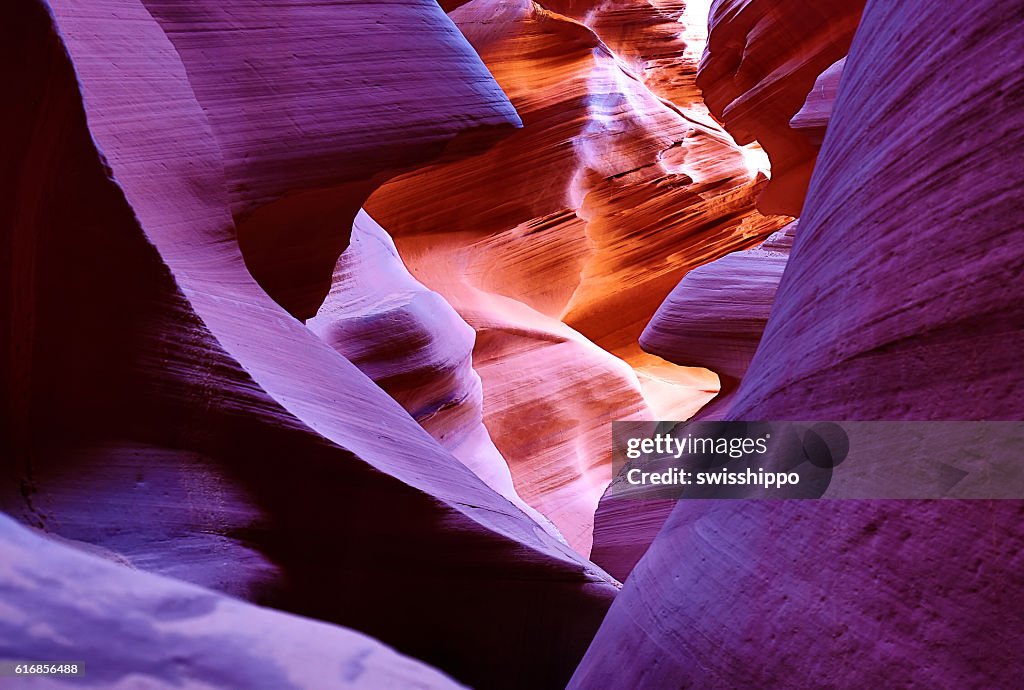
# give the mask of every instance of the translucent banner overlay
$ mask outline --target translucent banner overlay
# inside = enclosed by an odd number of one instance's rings
[[[687,499],[968,499],[1024,499],[1024,422],[666,422],[626,422],[613,422],[613,481],[608,493],[615,497],[642,500]]]

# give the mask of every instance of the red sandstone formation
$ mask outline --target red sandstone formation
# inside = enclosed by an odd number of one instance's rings
[[[648,70],[640,57],[622,57],[615,49],[649,28],[641,14],[617,12],[614,3],[599,8],[565,7],[593,27],[529,2],[474,1],[451,14],[519,112],[525,126],[485,153],[454,162],[427,166],[384,185],[369,199],[368,209],[392,235],[415,278],[443,296],[478,333],[474,363],[484,383],[484,421],[497,448],[509,464],[519,495],[550,518],[575,548],[589,554],[594,507],[610,477],[607,421],[635,417],[689,417],[718,388],[711,373],[677,366],[639,350],[637,338],[658,305],[688,270],[731,251],[751,246],[785,222],[760,216],[752,207],[758,181],[747,152],[734,146],[697,103],[672,104],[653,94],[641,77],[692,102],[696,56],[680,49]],[[650,16],[653,26],[664,26],[666,19]]]
[[[707,38],[707,20],[711,0],[694,0],[686,2],[637,2],[633,0],[546,0],[540,4],[546,8],[573,18],[590,27],[627,67],[629,71],[640,79],[651,92],[687,110],[706,111],[694,81],[698,62]]]
[[[733,391],[745,372],[757,348],[774,301],[776,291],[786,265],[796,225],[795,221],[754,249],[733,253],[690,271],[661,305],[641,335],[640,344],[644,350],[680,365],[707,367],[717,373],[722,385],[716,403]]]
[[[190,75],[164,30],[136,0],[93,5],[62,0],[49,6],[23,0],[3,5],[5,89],[13,97],[6,118],[2,189],[7,190],[2,273],[8,285],[0,316],[9,348],[3,369],[5,398],[2,508],[26,523],[111,550],[139,568],[177,577],[269,605],[350,626],[444,668],[458,679],[484,686],[553,686],[565,681],[616,589],[609,577],[553,538],[473,475],[364,374],[271,300],[249,275],[236,242],[229,181],[221,156],[226,145],[193,92]],[[455,112],[479,113],[460,120],[472,126],[493,116],[497,89],[480,81]],[[466,626],[466,618],[484,615],[502,626]],[[433,6],[421,5],[426,26]],[[261,40],[259,51],[280,50]]]
[[[0,648],[5,658],[36,661],[43,652],[48,662],[76,661],[84,666],[70,686],[101,689],[138,687],[155,688],[206,687],[275,690],[323,687],[327,678],[337,679],[348,687],[366,690],[389,688],[451,689],[463,687],[434,669],[401,654],[358,632],[258,607],[190,585],[113,564],[46,539],[0,515],[0,551],[4,556],[0,574],[4,616],[0,631]],[[7,687],[69,687],[56,679],[6,679]]]
[[[1022,211],[1013,157],[1024,141],[1019,121],[1022,87],[1018,30],[1006,17],[1022,18],[1016,2],[987,0],[966,14],[953,5],[913,0],[869,5],[849,58],[794,247],[765,334],[727,415],[733,419],[1024,419],[1019,366],[1024,328],[1023,229],[1006,223]],[[611,674],[625,687],[729,686],[799,688],[824,684],[840,687],[909,686],[1008,688],[1019,684],[1015,660],[1024,628],[1022,552],[1024,513],[1020,501],[681,501],[625,585],[569,687],[600,687]]]
[[[970,13],[924,0],[870,4],[844,64],[864,3],[808,0],[10,0],[0,6],[0,509],[49,537],[0,518],[0,659],[87,659],[86,687],[1014,687],[1024,616],[1020,501],[616,501],[602,495],[610,478],[610,421],[692,416],[729,419],[1021,419],[1020,24],[1024,16],[1009,0],[985,0]],[[783,275],[791,232],[751,249],[789,221],[754,209],[804,215]],[[771,182],[758,172],[758,142],[772,158]]]
[[[762,213],[800,214],[817,153],[817,146],[791,127],[790,120],[801,107],[820,74],[847,53],[864,6],[864,0],[716,0],[711,9],[708,41],[696,79],[709,109],[741,145],[757,140],[771,158],[771,180],[757,202]]]

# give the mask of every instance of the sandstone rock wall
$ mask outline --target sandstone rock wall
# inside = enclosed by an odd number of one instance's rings
[[[1020,215],[1019,175],[1009,160],[1021,144],[1019,38],[1013,27],[1022,15],[1015,3],[991,0],[965,14],[956,6],[919,1],[869,4],[849,56],[795,243],[762,341],[727,415],[734,419],[1023,419],[1017,360],[1024,328],[1021,287],[1021,229],[1005,222]],[[954,688],[1014,687],[1017,673],[1008,662],[1023,639],[1024,611],[1020,605],[1021,502],[1017,501],[680,502],[627,581],[569,687],[597,687],[613,672],[629,687],[732,685],[787,688],[927,685]],[[927,133],[950,132],[941,142]]]
[[[772,178],[757,202],[761,212],[799,216],[818,151],[817,145],[791,126],[790,120],[801,108],[819,75],[847,53],[864,6],[864,0],[716,0],[711,7],[709,37],[696,78],[708,108],[741,145],[756,140],[771,158]]]
[[[615,591],[615,583],[474,476],[365,375],[270,299],[250,276],[237,245],[221,143],[192,89],[189,74],[162,26],[135,0],[94,4],[23,1],[3,5],[4,86],[14,105],[5,114],[4,205],[2,325],[9,355],[4,358],[2,509],[30,525],[114,552],[138,568],[169,575],[270,606],[357,628],[476,685],[558,685],[566,680]],[[483,613],[504,626],[465,626],[465,619]],[[464,106],[487,110],[493,89]]]

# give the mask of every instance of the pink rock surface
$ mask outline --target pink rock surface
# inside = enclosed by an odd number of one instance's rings
[[[698,104],[675,106],[655,94],[603,37],[612,35],[624,46],[644,27],[641,14],[621,13],[613,3],[593,11],[565,7],[594,26],[526,1],[474,0],[451,14],[519,112],[525,126],[486,152],[462,160],[428,166],[387,183],[373,194],[366,209],[391,233],[413,276],[441,295],[478,331],[474,363],[484,383],[484,422],[511,471],[518,493],[552,520],[575,549],[589,553],[594,509],[610,476],[607,421],[624,418],[689,416],[718,390],[712,373],[699,369],[679,367],[639,350],[636,340],[650,316],[687,270],[729,252],[756,244],[785,221],[759,216],[752,204],[762,180],[747,151],[736,147]],[[681,74],[693,73],[698,57],[674,53]],[[657,69],[644,75],[654,85]],[[668,20],[650,15],[659,27]]]
[[[550,522],[518,497],[507,464],[494,445],[483,423],[483,399],[480,378],[472,366],[475,332],[439,294],[429,290],[408,273],[390,236],[365,212],[358,213],[353,226],[350,246],[341,254],[335,268],[331,289],[315,318],[307,320],[307,326],[399,402],[419,424],[493,489],[510,500],[545,528],[557,534]]]
[[[6,113],[3,189],[17,191],[7,198],[1,272],[7,284],[0,319],[11,355],[4,359],[3,509],[31,525],[114,551],[136,566],[267,604],[351,626],[437,665],[461,680],[484,686],[549,686],[564,683],[616,589],[612,579],[552,537],[471,473],[364,374],[271,300],[250,276],[238,249],[220,147],[173,43],[136,0],[49,5],[21,0],[2,6],[5,58],[5,80],[14,105]],[[467,626],[465,620],[482,614],[502,626]]]
[[[1019,34],[1004,18],[1021,14],[1011,1],[988,0],[965,14],[956,6],[915,1],[869,4],[853,44],[794,247],[760,346],[727,415],[733,419],[876,419],[899,420],[1024,419],[1019,355],[1024,324],[1020,227],[1005,223],[1020,213],[1019,176],[1010,159],[1021,144]],[[601,687],[611,673],[627,687],[874,687],[1011,688],[1019,684],[1016,660],[1024,635],[1024,608],[1020,603],[1024,508],[1019,501],[877,501],[681,502],[632,572],[569,687]],[[937,130],[951,133],[940,141],[929,135]]]
[[[757,140],[771,159],[771,179],[758,201],[758,208],[764,213],[779,213],[795,216],[800,215],[818,149],[804,134],[790,127],[790,120],[800,109],[820,74],[847,53],[864,6],[864,0],[716,0],[711,7],[709,38],[697,75],[697,81],[709,109],[741,145]]]
[[[279,690],[343,685],[367,690],[400,689],[451,689],[463,687],[441,673],[358,632],[248,604],[205,589],[111,563],[46,538],[0,514],[0,588],[3,616],[0,625],[0,658],[24,661],[73,661],[82,665],[83,674],[74,678],[5,678],[3,687],[14,688],[237,688]]]
[[[716,372],[721,382],[720,396],[733,391],[747,369],[760,340],[772,306],[777,288],[786,265],[796,223],[792,223],[756,248],[733,253],[690,271],[663,302],[641,335],[640,345],[646,351],[678,364],[705,367]]]
[[[228,184],[229,201],[246,263],[260,284],[283,306],[300,318],[312,317],[327,292],[335,260],[347,242],[347,231],[364,199],[383,179],[436,157],[459,136],[483,142],[520,123],[517,115],[465,39],[433,0],[404,0],[397,2],[306,0],[143,0],[180,55],[191,86],[221,148]]]
[[[804,133],[814,145],[820,146],[823,141],[830,119],[832,110],[842,76],[846,58],[844,57],[825,70],[817,79],[802,107],[790,121],[791,127]]]
[[[1012,31],[980,8],[965,25],[953,8],[901,4],[886,10],[876,6],[870,26],[861,32],[846,63],[842,85],[791,256],[762,343],[743,382],[734,417],[785,419],[799,413],[825,419],[1024,419],[1017,362],[1024,330],[1024,303],[1018,277],[1024,262],[1016,248],[1024,238],[1024,229],[1007,221],[1020,215],[1019,176],[1006,167],[1005,157],[1021,140],[1014,89],[1019,82],[1018,63],[1011,58]],[[973,123],[928,146],[927,131],[948,131],[955,121]],[[897,37],[911,30],[923,49],[910,51]],[[950,81],[971,85],[966,91],[950,94]],[[1011,3],[990,2],[994,14]],[[943,80],[930,78],[941,70]]]

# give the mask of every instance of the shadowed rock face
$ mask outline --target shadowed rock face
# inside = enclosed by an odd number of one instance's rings
[[[1022,143],[1020,43],[1013,20],[1023,18],[1016,2],[988,0],[965,14],[956,6],[913,0],[869,3],[849,57],[792,253],[762,341],[727,415],[733,419],[1024,419],[1019,367],[1024,318],[1020,227],[1005,224],[1021,212],[1017,168],[1010,162]],[[1013,663],[1024,629],[1021,589],[1022,506],[1020,501],[680,502],[645,555],[634,569],[569,687],[597,687],[614,672],[626,687],[727,686],[798,688],[926,685],[947,688],[1014,687],[1018,681]],[[940,142],[929,136],[937,130],[951,134]]]
[[[361,633],[251,605],[207,590],[110,563],[40,536],[0,515],[0,588],[4,613],[0,628],[0,656],[8,660],[70,660],[82,665],[83,675],[74,679],[72,686],[90,688],[132,688],[228,687],[258,690],[296,690],[336,684],[367,690],[395,688],[453,689],[463,687],[430,667],[400,654]],[[31,687],[67,687],[63,682],[35,679]]]
[[[687,687],[909,687],[922,683],[941,688],[1008,688],[1017,685],[1016,669],[1007,663],[1020,643],[1024,612],[1016,599],[1023,586],[1020,525],[1024,514],[1019,502],[894,502],[872,501],[815,503],[812,510],[799,501],[680,503],[643,560],[636,567],[568,687],[603,688],[611,676],[623,687],[644,688]]]
[[[758,200],[758,208],[764,213],[800,215],[819,146],[789,123],[800,109],[820,74],[847,53],[864,6],[864,0],[719,0],[711,7],[708,42],[696,78],[708,108],[738,142],[744,144],[756,140],[765,150],[771,160],[771,180]]]
[[[678,364],[705,367],[718,373],[721,385],[716,404],[733,391],[744,374],[757,347],[768,319],[778,285],[786,265],[796,226],[795,221],[754,249],[734,253],[690,271],[661,305],[641,335],[640,344],[644,350]],[[707,408],[701,414],[706,418]]]
[[[230,207],[247,267],[272,297],[300,319],[313,316],[327,292],[334,262],[347,243],[347,232],[363,200],[383,179],[436,157],[460,135],[482,145],[520,123],[516,113],[460,33],[433,0],[403,0],[399,2],[300,0],[198,0],[184,3],[173,0],[144,0],[143,4],[163,28],[181,59],[196,99],[203,108],[223,156]]]
[[[482,686],[555,686],[565,682],[616,589],[610,578],[552,537],[472,474],[363,373],[270,299],[250,276],[238,248],[221,143],[195,95],[180,55],[157,22],[134,0],[95,4],[21,1],[3,4],[4,86],[14,105],[4,113],[3,216],[1,328],[9,347],[2,368],[4,382],[2,508],[24,522],[116,553],[131,564],[272,606],[351,626],[440,666],[459,679]],[[466,626],[465,621],[482,614],[503,626]]]
[[[874,7],[872,25],[860,33],[849,58],[798,234],[761,345],[744,379],[733,417],[786,419],[797,413],[837,419],[1024,419],[1024,398],[1019,387],[1017,360],[1024,326],[1024,304],[1019,276],[1024,264],[1019,248],[1024,228],[1006,221],[1020,214],[1019,176],[1006,166],[1006,154],[1020,142],[1020,72],[1012,50],[1019,44],[1002,21],[979,9],[968,22],[956,23],[954,8],[924,8],[912,2],[905,9]],[[942,144],[923,145],[929,131],[951,131]],[[971,85],[962,94],[950,95],[949,79]],[[1009,12],[1011,3],[990,2],[991,12]],[[942,64],[943,80],[931,77]]]
[[[518,494],[550,518],[575,549],[589,554],[595,506],[610,477],[607,422],[624,418],[689,417],[718,387],[709,371],[676,366],[640,350],[637,340],[648,319],[686,271],[729,252],[751,247],[786,221],[759,215],[752,206],[762,179],[750,163],[749,152],[735,146],[696,100],[693,80],[697,59],[678,38],[682,8],[626,7],[624,3],[541,7],[531,2],[476,0],[450,13],[519,112],[525,126],[484,153],[455,162],[428,166],[384,184],[370,199],[366,208],[391,234],[414,277],[443,296],[478,333],[473,362],[483,381],[485,426],[510,467]],[[661,58],[651,57],[672,22],[676,26],[672,46]],[[677,105],[663,100],[662,95],[679,96]]]

